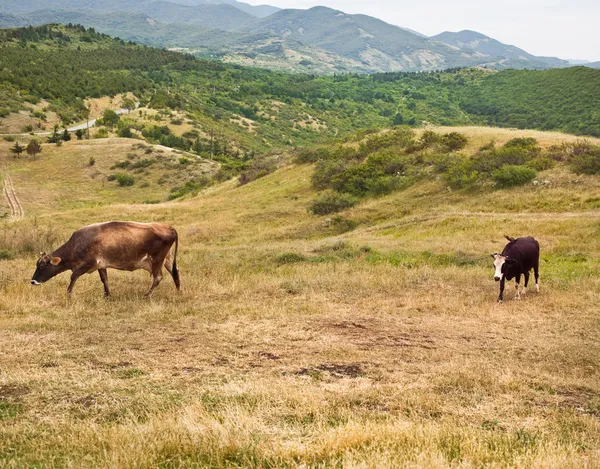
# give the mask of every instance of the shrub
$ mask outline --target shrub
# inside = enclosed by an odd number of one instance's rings
[[[130,127],[120,127],[117,133],[119,137],[126,138],[132,138],[133,136],[132,132]]]
[[[528,162],[526,166],[527,166],[536,170],[539,171],[547,170],[553,168],[555,165],[555,161],[547,156],[540,156]]]
[[[94,136],[94,138],[107,138],[108,136],[108,131],[106,127],[99,127],[97,131]]]
[[[455,189],[471,188],[478,182],[479,176],[479,172],[474,169],[470,161],[464,158],[460,158],[450,165],[444,175],[444,178],[450,188]]]
[[[90,157],[89,162],[89,166],[94,166],[96,161],[94,157]]]
[[[572,157],[571,164],[571,170],[578,174],[586,174],[593,175],[600,174],[600,146],[590,145],[583,151],[579,151]]]
[[[119,186],[124,187],[128,186],[132,186],[135,182],[134,178],[128,174],[122,173],[117,173],[115,176],[117,182]]]
[[[354,206],[357,202],[356,198],[347,194],[340,194],[332,192],[327,192],[318,196],[311,204],[309,211],[315,215],[325,215],[338,212]]]
[[[341,160],[322,160],[317,163],[316,169],[311,179],[312,187],[320,191],[329,187],[333,178],[344,171],[349,163],[349,162]]]
[[[301,164],[314,163],[320,160],[324,160],[330,158],[331,154],[328,149],[324,148],[310,149],[304,149],[300,150],[294,158],[294,162]]]
[[[185,157],[180,157],[178,161],[179,161],[180,164],[185,166],[186,165],[190,164],[192,161],[189,159]]]
[[[526,184],[530,182],[535,178],[537,174],[535,170],[526,166],[506,165],[497,169],[492,172],[492,177],[497,187],[504,188],[518,186]]]
[[[203,188],[207,187],[212,183],[211,179],[205,176],[201,176],[195,180],[186,181],[185,185],[172,188],[168,198],[169,200],[173,200],[184,196],[190,194],[195,195]],[[159,184],[161,183],[159,179]]]
[[[247,168],[240,173],[239,180],[239,184],[243,185],[255,180],[263,177],[275,171],[278,167],[276,157],[268,156],[262,156],[256,158],[250,162]]]
[[[392,131],[373,136],[367,139],[366,141],[361,143],[359,147],[359,152],[363,157],[382,149],[396,146],[397,147],[406,147],[414,143],[414,131],[408,127],[398,127]]]
[[[532,155],[536,155],[540,153],[541,149],[538,145],[537,139],[530,137],[520,137],[518,138],[514,138],[508,141],[504,146],[504,148],[518,148]]]
[[[282,253],[276,257],[275,262],[280,265],[296,263],[301,262],[306,260],[305,256],[292,252]]]
[[[445,134],[441,137],[441,143],[447,151],[457,151],[462,149],[466,146],[468,141],[467,137],[457,132],[453,132]]]
[[[114,174],[112,174],[107,176],[107,181],[112,181],[116,180],[116,175]]]
[[[509,165],[516,166],[520,166],[525,164],[532,160],[535,154],[530,153],[517,146],[504,147],[495,149],[491,151],[477,154],[473,157],[473,169],[481,173],[491,174],[495,170],[503,166]]]
[[[427,130],[424,131],[419,140],[419,144],[420,148],[428,148],[433,146],[441,142],[441,136],[433,131]]]

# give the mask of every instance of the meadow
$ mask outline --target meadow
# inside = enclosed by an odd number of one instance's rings
[[[314,216],[307,209],[316,194],[310,183],[315,166],[291,164],[241,187],[235,179],[209,186],[198,195],[170,202],[143,204],[147,199],[166,200],[169,188],[157,182],[162,170],[145,175],[148,186],[119,187],[102,179],[116,162],[123,161],[136,140],[110,139],[45,146],[38,160],[11,157],[8,142],[0,143],[2,174],[9,172],[26,216],[16,223],[3,218],[0,247],[0,466],[48,468],[304,467],[395,468],[600,468],[600,177],[573,174],[561,165],[539,173],[540,184],[502,190],[449,190],[443,180],[425,180],[385,196],[368,198],[335,216]],[[151,299],[142,297],[151,281],[146,273],[108,272],[113,298],[104,300],[98,275],[81,277],[70,300],[66,300],[67,273],[35,289],[29,283],[39,251],[57,248],[81,225],[112,219],[167,222],[179,231],[182,292],[166,276]],[[507,284],[507,301],[499,305],[490,254],[505,246],[503,235],[536,237],[541,244],[540,293],[530,292],[517,302]],[[501,144],[516,136],[534,135],[542,146],[576,138],[561,134],[460,127],[474,149],[493,138]]]

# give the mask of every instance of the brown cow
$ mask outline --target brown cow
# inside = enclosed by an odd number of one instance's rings
[[[161,281],[163,264],[172,276],[177,289],[180,290],[180,281],[176,261],[178,245],[178,233],[169,225],[158,223],[144,223],[112,221],[85,226],[74,233],[68,241],[49,255],[42,252],[30,284],[38,285],[67,270],[72,270],[71,280],[66,294],[70,295],[76,281],[81,275],[98,271],[104,286],[105,297],[110,296],[107,275],[107,268],[130,271],[145,269],[153,275],[153,284],[145,296],[150,296]],[[171,257],[171,247],[175,245],[174,253]]]

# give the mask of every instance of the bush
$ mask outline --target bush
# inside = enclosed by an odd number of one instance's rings
[[[528,162],[526,166],[534,169],[538,171],[542,171],[550,169],[555,166],[555,161],[551,158],[544,156],[540,156]]]
[[[347,194],[340,194],[332,192],[327,192],[320,195],[311,203],[309,210],[313,215],[325,215],[338,212],[354,206],[357,202],[356,198]]]
[[[495,149],[491,151],[476,154],[473,158],[473,169],[481,173],[491,174],[495,170],[503,166],[509,165],[514,166],[519,166],[524,165],[533,159],[535,155],[517,146],[504,147]]]
[[[497,187],[504,188],[518,186],[526,184],[530,182],[535,178],[537,174],[535,170],[526,166],[506,165],[497,169],[492,172],[492,177]]]
[[[182,186],[175,187],[171,189],[168,199],[173,200],[184,196],[190,194],[193,196],[197,194],[200,190],[208,186],[212,183],[211,179],[205,176],[201,176],[195,180],[189,180]]]
[[[466,146],[468,141],[467,137],[457,132],[451,132],[443,135],[441,139],[441,143],[447,151],[457,151],[462,149]]]
[[[571,164],[571,170],[578,174],[582,174],[595,175],[600,174],[600,146],[590,145],[583,151],[579,151],[572,157]]]
[[[126,138],[132,138],[133,136],[133,134],[130,127],[120,127],[117,133],[119,137]]]
[[[97,131],[94,136],[94,138],[107,138],[108,136],[108,129],[105,127],[99,127]]]
[[[294,162],[299,164],[303,164],[314,163],[320,160],[328,159],[331,155],[328,149],[324,148],[319,148],[315,149],[301,149],[294,158]]]
[[[518,138],[514,138],[508,141],[504,146],[504,148],[518,148],[534,156],[540,153],[541,149],[538,145],[537,139],[530,137],[520,137]]]
[[[246,169],[241,172],[239,176],[239,184],[243,185],[265,176],[275,171],[278,168],[277,157],[270,156],[260,156],[251,161]]]
[[[117,173],[115,176],[117,182],[119,186],[124,187],[128,186],[132,186],[135,182],[134,178],[128,174],[122,173]]]
[[[450,188],[455,189],[471,188],[479,181],[479,172],[474,169],[470,161],[466,159],[461,158],[456,160],[449,166],[444,175],[444,178]]]
[[[280,265],[296,263],[301,262],[306,260],[307,259],[303,256],[299,254],[291,252],[287,252],[289,253],[284,253],[277,256],[275,260],[276,263]]]
[[[96,161],[94,157],[90,157],[89,162],[89,166],[94,166]]]

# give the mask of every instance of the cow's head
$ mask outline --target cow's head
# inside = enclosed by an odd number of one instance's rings
[[[31,280],[31,285],[40,285],[51,278],[65,270],[63,266],[61,266],[62,259],[59,257],[54,257],[45,253],[40,253],[40,257],[37,262],[35,271]]]
[[[495,281],[500,281],[505,275],[507,268],[517,263],[516,259],[511,259],[505,256],[496,253],[491,255],[494,260],[494,267],[495,271],[494,278]]]

